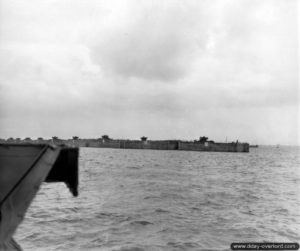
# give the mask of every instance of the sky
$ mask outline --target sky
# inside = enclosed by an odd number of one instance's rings
[[[151,139],[178,139],[193,140],[205,135],[216,141],[236,141],[263,144],[299,145],[299,34],[297,0],[112,0],[34,0],[30,1],[0,0],[0,138],[16,137],[47,138],[54,136],[68,138],[76,135],[83,138],[98,138],[107,133],[112,138],[122,138],[139,139],[142,135]]]

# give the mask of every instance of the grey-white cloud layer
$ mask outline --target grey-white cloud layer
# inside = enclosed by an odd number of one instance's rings
[[[217,140],[234,139],[263,143],[298,144],[299,105],[297,1],[244,0],[180,1],[35,1],[26,4],[19,1],[1,1],[0,20],[0,117],[1,137],[52,136],[68,137],[74,135],[91,137],[109,133],[113,137],[137,137],[144,135],[154,138],[193,138],[205,134]]]

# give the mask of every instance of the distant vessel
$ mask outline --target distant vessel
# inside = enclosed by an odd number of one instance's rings
[[[242,143],[238,141],[227,143],[223,143],[215,142],[211,140],[204,136],[199,138],[199,140],[190,141],[178,140],[148,140],[148,138],[144,136],[139,140],[135,140],[113,139],[107,135],[103,135],[102,138],[94,139],[82,139],[76,136],[71,139],[60,139],[57,137],[52,137],[52,139],[45,139],[39,138],[36,140],[32,140],[29,138],[22,140],[19,139],[18,142],[43,143],[49,143],[57,145],[61,145],[62,144],[77,147],[84,147],[107,148],[132,149],[142,149],[165,150],[195,151],[234,152],[249,152],[249,143]],[[9,142],[11,139],[6,140]]]
[[[253,148],[258,148],[260,146],[256,145],[251,145],[248,147]]]
[[[199,140],[190,141],[176,140],[148,140],[148,138],[144,136],[139,140],[117,140],[109,138],[108,135],[103,135],[101,139],[87,139],[89,140],[81,139],[72,140],[72,144],[76,146],[90,147],[109,148],[132,149],[142,149],[165,150],[169,150],[192,151],[203,151],[226,152],[249,152],[249,143],[241,143],[237,141],[229,143],[221,143],[215,142],[211,140],[204,136],[199,138]],[[69,144],[65,141],[61,141],[65,144]]]
[[[21,250],[21,247],[14,241],[12,237],[18,226],[24,218],[25,213],[43,181],[50,182],[65,182],[74,196],[78,196],[78,148],[73,148],[62,146],[52,146],[45,144],[0,144],[0,250]]]

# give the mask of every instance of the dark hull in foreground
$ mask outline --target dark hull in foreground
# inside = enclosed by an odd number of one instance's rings
[[[37,192],[42,182],[65,182],[74,196],[78,196],[78,148],[62,147],[52,146],[44,144],[0,144],[0,250],[21,250],[20,246],[13,240],[12,236],[23,219],[27,209]]]

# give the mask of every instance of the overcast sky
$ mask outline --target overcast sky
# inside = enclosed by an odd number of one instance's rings
[[[258,144],[299,144],[299,64],[298,37],[299,31],[297,15],[299,8],[296,0],[177,0],[121,0],[117,1],[57,0],[34,0],[28,1],[0,0],[0,138],[17,137],[47,137],[56,136],[64,138],[76,135],[82,137],[99,137],[107,133],[113,138],[138,138],[145,135],[152,139],[194,139],[204,135],[215,141],[236,140]]]

